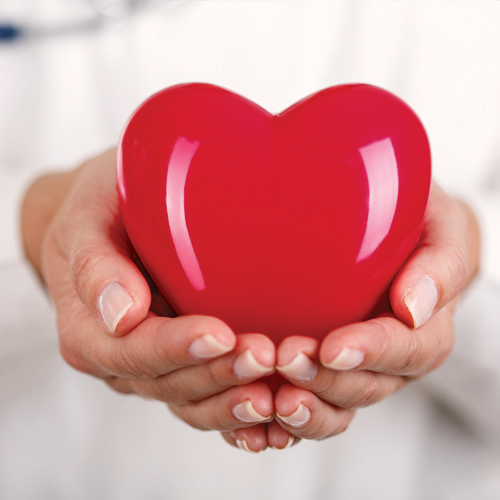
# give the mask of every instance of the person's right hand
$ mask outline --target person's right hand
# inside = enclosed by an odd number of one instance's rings
[[[115,150],[110,150],[71,172],[44,176],[32,185],[25,198],[22,216],[22,228],[26,253],[45,284],[56,306],[62,356],[72,366],[81,371],[103,379],[116,390],[125,393],[135,393],[166,402],[174,413],[194,428],[222,430],[229,443],[250,451],[259,451],[267,446],[266,423],[273,419],[273,395],[266,383],[256,380],[274,371],[275,347],[267,337],[257,334],[235,335],[227,325],[215,318],[202,316],[160,317],[150,311],[151,295],[147,281],[133,261],[133,250],[120,217],[115,182]],[[287,442],[289,434],[284,431],[283,442]]]

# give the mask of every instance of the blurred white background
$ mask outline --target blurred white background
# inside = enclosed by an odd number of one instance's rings
[[[500,254],[500,3],[495,1],[219,1],[169,0],[116,2],[63,0],[0,0],[0,27],[15,29],[11,40],[0,40],[0,453],[0,497],[5,499],[218,498],[459,499],[500,499],[499,458],[500,409],[496,310],[499,304]],[[302,443],[290,451],[248,456],[227,446],[216,434],[202,434],[173,419],[163,405],[114,394],[103,384],[66,367],[58,356],[53,314],[46,298],[23,261],[17,234],[18,205],[29,179],[43,170],[69,168],[116,143],[129,115],[146,97],[167,86],[190,81],[210,82],[234,90],[275,113],[325,86],[351,82],[364,82],[384,87],[407,101],[422,119],[430,138],[435,178],[450,192],[463,196],[476,207],[484,228],[484,280],[460,313],[456,357],[425,384],[417,384],[379,405],[361,411],[346,434],[321,443]]]

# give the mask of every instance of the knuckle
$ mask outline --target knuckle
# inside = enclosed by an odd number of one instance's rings
[[[415,369],[421,365],[421,357],[419,349],[416,341],[411,341],[404,352],[402,357],[403,361],[400,366],[396,370],[396,372],[411,374],[413,371]]]
[[[347,384],[351,374],[347,372],[326,369],[325,376],[319,376],[314,381],[314,393],[324,400],[338,399],[339,394],[343,393],[343,387]]]
[[[225,377],[216,372],[216,368],[214,363],[206,363],[197,367],[201,370],[201,373],[199,379],[204,381],[204,384],[209,387],[218,389],[222,387],[226,387]]]
[[[183,406],[195,404],[199,398],[197,396],[197,389],[193,387],[193,384],[188,384],[184,373],[178,370],[157,378],[155,381],[157,395],[161,400],[173,405]]]
[[[381,387],[378,375],[369,371],[362,372],[359,372],[362,377],[359,392],[348,401],[346,403],[343,407],[349,409],[368,406],[380,400],[381,398]]]
[[[205,422],[200,421],[197,417],[197,413],[195,408],[191,405],[183,405],[172,403],[168,403],[169,409],[179,418],[187,424],[196,429],[201,430],[212,430],[215,428]]]
[[[124,380],[117,377],[110,377],[112,378],[104,379],[104,380],[107,385],[117,392],[121,393],[122,394],[130,394],[134,393],[134,391],[131,387],[131,386],[125,383],[128,382]]]
[[[421,337],[413,331],[401,330],[399,321],[386,321],[382,324],[380,320],[376,320],[372,323],[378,328],[378,334],[381,339],[385,339],[380,356],[380,361],[389,358],[400,360],[399,362],[394,361],[394,365],[389,372],[393,373],[407,373],[420,368],[423,361],[425,361]]]
[[[467,261],[464,253],[457,244],[450,244],[444,249],[445,261],[445,274],[447,282],[455,284],[454,288],[458,293],[466,286],[468,271]],[[446,284],[442,284],[442,289],[450,288]]]
[[[72,349],[67,345],[61,343],[59,348],[61,356],[66,363],[78,371],[85,373],[91,373],[88,362],[80,356]]]
[[[156,390],[156,397],[169,404],[176,405],[185,405],[190,402],[185,398],[184,392],[175,381],[175,372],[164,376],[157,379]]]
[[[321,430],[321,436],[318,440],[326,439],[341,434],[347,430],[354,414],[354,411],[346,410],[336,410],[333,423],[325,424]]]
[[[102,252],[99,248],[88,247],[84,250],[80,250],[74,253],[71,257],[70,262],[71,278],[77,290],[84,293],[89,291],[89,290],[92,285],[92,276],[99,267],[104,259]]]
[[[141,363],[135,357],[124,344],[121,348],[119,348],[110,350],[111,362],[112,371],[128,377],[140,379],[148,379],[152,378],[150,371]]]
[[[351,421],[351,415],[348,413],[344,413],[341,417],[341,419],[333,435],[338,435],[347,431]]]
[[[57,321],[58,325],[59,339],[59,351],[64,361],[73,368],[81,372],[91,374],[92,370],[91,364],[89,362],[78,348],[78,345],[75,341],[75,330],[67,326],[71,323],[67,323],[66,318],[59,316]]]
[[[415,370],[420,368],[422,363],[422,350],[421,343],[418,336],[411,332],[407,337],[407,341],[402,345],[400,358],[402,362],[392,370],[396,373],[403,373],[409,375]]]
[[[452,314],[444,309],[442,312],[441,316],[446,316],[443,323],[440,327],[440,332],[436,339],[435,354],[430,364],[424,374],[437,368],[446,360],[453,350],[454,344],[454,326]]]
[[[362,407],[364,406],[368,406],[377,402],[382,398],[381,391],[381,386],[379,378],[376,373],[368,372],[368,380],[362,392],[361,398],[358,402],[358,406]]]
[[[157,378],[159,391],[163,400],[180,405],[194,404],[207,397],[207,389],[211,393],[219,391],[228,387],[228,383],[224,383],[224,378],[216,373],[212,368],[210,362],[196,367],[188,367],[171,372],[161,377]]]

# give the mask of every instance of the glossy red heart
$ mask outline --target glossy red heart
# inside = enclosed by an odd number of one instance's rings
[[[321,338],[336,327],[368,318],[376,309],[402,264],[416,245],[423,226],[431,179],[430,149],[424,128],[414,112],[400,99],[384,90],[370,85],[346,85],[329,88],[312,95],[276,115],[227,90],[207,84],[183,84],[163,90],[145,101],[131,117],[120,142],[117,173],[119,196],[124,222],[135,249],[162,293],[178,314],[206,314],[221,318],[237,332],[261,332],[278,342],[289,335],[303,335]]]

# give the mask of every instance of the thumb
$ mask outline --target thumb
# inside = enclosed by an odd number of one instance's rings
[[[74,288],[79,298],[107,333],[114,336],[121,336],[132,330],[147,316],[151,302],[150,290],[146,280],[133,261],[133,251],[120,215],[115,180],[115,150],[113,149],[86,163],[54,222],[53,230],[60,251],[66,259]]]
[[[392,308],[397,317],[409,326],[416,328],[426,323],[433,313],[454,300],[477,273],[479,257],[479,228],[474,215],[464,203],[446,194],[439,186],[433,183],[425,225],[419,244],[396,278],[390,290],[390,299]]]

